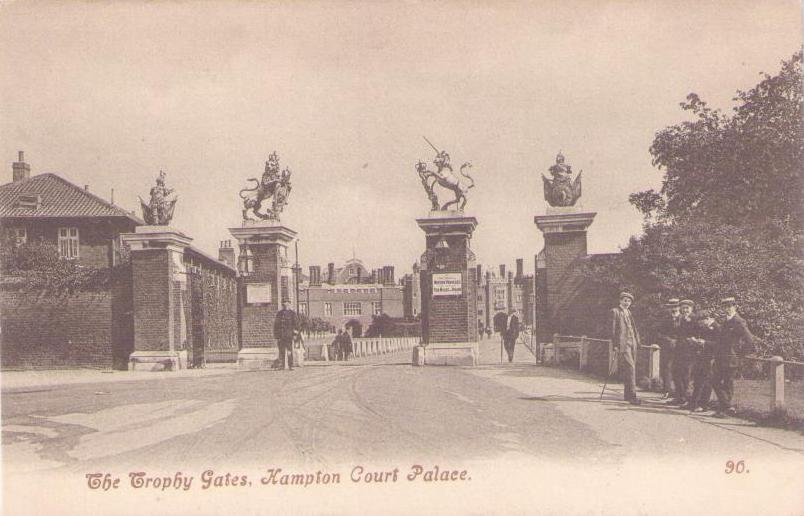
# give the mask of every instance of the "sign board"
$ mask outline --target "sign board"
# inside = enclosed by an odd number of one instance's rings
[[[246,304],[271,303],[271,283],[246,283]]]
[[[432,276],[432,296],[459,296],[463,294],[462,287],[462,273],[434,273]]]

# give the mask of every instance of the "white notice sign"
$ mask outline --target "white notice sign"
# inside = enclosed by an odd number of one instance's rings
[[[462,295],[462,273],[434,273],[432,276],[432,296],[458,296]]]
[[[271,303],[271,283],[246,283],[246,300],[247,304],[264,303]]]

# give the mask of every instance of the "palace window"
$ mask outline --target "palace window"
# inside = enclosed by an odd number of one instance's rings
[[[351,316],[357,315],[361,315],[362,313],[361,303],[357,302],[344,302],[344,315]]]
[[[79,235],[78,228],[72,227],[62,227],[58,229],[58,248],[60,257],[70,259],[74,259],[79,257]]]
[[[372,314],[375,315],[381,315],[382,313],[382,302],[377,301],[373,301],[375,302],[372,302]]]
[[[308,315],[308,306],[306,302],[303,302],[299,303],[299,310],[300,314],[304,315]]]
[[[324,305],[324,315],[327,316],[332,316],[332,303],[330,302],[325,302]]]

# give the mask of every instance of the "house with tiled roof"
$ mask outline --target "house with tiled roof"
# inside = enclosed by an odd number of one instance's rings
[[[143,221],[131,213],[107,201],[53,173],[47,173],[31,176],[29,164],[24,161],[24,154],[20,151],[18,161],[12,164],[12,182],[0,186],[0,225],[3,231],[3,243],[14,242],[18,243],[42,240],[56,244],[61,258],[78,260],[82,265],[101,267],[113,266],[119,261],[120,249],[120,234],[134,231]]]

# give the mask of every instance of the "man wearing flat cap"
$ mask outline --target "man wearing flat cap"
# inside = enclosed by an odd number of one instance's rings
[[[672,371],[675,348],[678,337],[678,331],[680,323],[680,307],[678,298],[671,298],[664,304],[667,310],[667,314],[660,323],[657,329],[657,333],[658,343],[660,347],[660,375],[662,380],[664,393],[663,397],[668,398],[675,393],[673,384]]]
[[[718,400],[718,409],[715,416],[722,417],[735,412],[732,407],[733,385],[733,379],[738,363],[737,354],[742,354],[749,349],[753,351],[755,338],[748,328],[746,321],[737,312],[737,303],[735,297],[726,297],[721,300],[721,304],[727,316],[720,326],[720,337],[718,345],[715,349],[712,386]]]
[[[635,361],[640,341],[638,331],[630,309],[634,296],[628,292],[621,292],[619,298],[619,306],[612,309],[612,320],[611,339],[619,361],[619,369],[622,373],[624,385],[624,399],[630,403],[636,405],[642,404],[636,394],[635,371]]]

